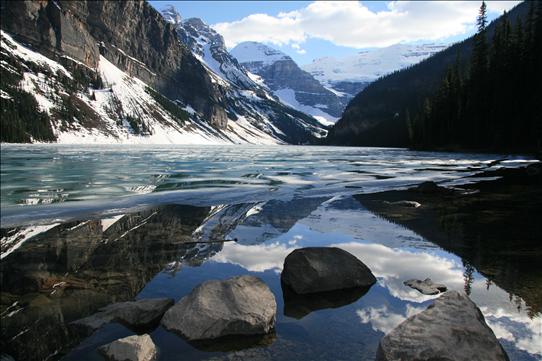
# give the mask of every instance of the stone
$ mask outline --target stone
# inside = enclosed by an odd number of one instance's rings
[[[286,257],[283,270],[281,274],[281,279],[283,286],[290,287],[296,294],[306,294],[361,287],[371,287],[376,281],[376,279],[368,267],[353,255],[339,248],[331,247],[310,247],[295,250]]]
[[[397,206],[412,208],[417,208],[421,206],[420,202],[403,200],[401,201],[389,202],[385,201],[385,203],[390,205]]]
[[[180,334],[189,340],[201,340],[214,339],[231,335],[259,335],[266,334],[273,330],[275,322],[277,305],[273,294],[265,283],[256,277],[245,275],[231,278],[223,281],[213,280],[202,283],[194,289],[166,312],[161,322],[166,329]]]
[[[135,335],[116,340],[99,348],[99,350],[107,360],[114,361],[152,361],[156,359],[157,353],[156,347],[148,333],[143,335]]]
[[[442,284],[434,283],[430,278],[426,278],[424,281],[414,279],[410,279],[404,282],[404,286],[405,285],[417,290],[423,294],[428,295],[434,295],[443,292],[447,290],[446,286]]]
[[[453,192],[449,189],[448,188],[437,185],[435,182],[431,181],[425,181],[414,188],[414,190],[420,193],[433,194],[440,193],[444,194]]]
[[[141,329],[146,328],[158,323],[163,315],[174,303],[173,299],[165,298],[157,298],[153,299],[145,299],[134,301],[115,303],[102,308],[97,313],[82,319],[77,320],[71,323],[71,326],[79,330],[84,334],[90,334],[106,324],[115,321],[119,322],[133,329]]]
[[[504,361],[509,359],[493,332],[485,322],[484,317],[476,305],[462,292],[450,291],[443,294],[431,305],[424,311],[409,318],[402,323],[381,339],[377,352],[376,361],[401,361],[406,360],[429,361]]]

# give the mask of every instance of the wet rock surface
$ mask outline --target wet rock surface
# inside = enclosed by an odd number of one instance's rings
[[[510,360],[492,331],[485,322],[483,315],[473,302],[463,292],[451,291],[445,293],[424,311],[409,318],[383,337],[380,342],[376,357],[376,361],[425,360],[486,361],[499,361]]]
[[[454,192],[452,190],[445,187],[440,186],[434,182],[432,181],[425,181],[420,184],[416,187],[414,189],[416,192],[430,194],[439,194],[437,193],[444,194],[450,193]]]
[[[166,329],[180,334],[189,340],[202,340],[219,338],[224,336],[239,335],[259,335],[269,333],[274,327],[276,316],[276,302],[274,296],[265,283],[255,276],[239,276],[223,281],[213,280],[205,282],[193,289],[191,293],[184,297],[165,314],[161,322]]]
[[[98,312],[88,317],[72,322],[71,326],[85,334],[90,334],[109,322],[117,321],[133,329],[137,329],[152,328],[153,325],[157,325],[163,315],[174,303],[172,299],[166,298],[157,298],[153,299],[143,299],[138,301],[114,303],[103,308]]]
[[[140,336],[136,335],[123,338],[103,346],[98,349],[106,359],[110,361],[152,361],[156,359],[157,353],[156,347],[148,333]]]
[[[435,283],[429,278],[424,279],[426,280],[420,281],[422,280],[411,279],[404,282],[404,286],[405,285],[417,290],[423,294],[428,295],[434,295],[443,292],[447,291],[447,287],[443,284]]]
[[[404,207],[413,208],[417,208],[421,206],[420,202],[403,200],[402,201],[390,202],[385,202],[385,203],[390,205]]]
[[[361,287],[369,287],[375,283],[376,279],[367,266],[350,253],[338,248],[332,247],[310,247],[295,250],[287,256],[284,262],[284,268],[281,275],[282,284],[291,288],[296,294],[306,294]]]

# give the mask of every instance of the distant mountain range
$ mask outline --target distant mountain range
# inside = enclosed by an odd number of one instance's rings
[[[308,73],[304,71],[287,55],[266,45],[255,42],[242,42],[231,50],[231,54],[250,72],[258,76],[269,89],[284,103],[315,117],[324,123],[334,123],[341,115],[347,101],[339,94],[325,87]]]
[[[346,93],[349,97],[353,97],[370,83],[387,74],[415,64],[446,48],[447,45],[432,43],[418,45],[400,44],[393,45],[388,47],[362,51],[356,54],[342,58],[326,57],[313,60],[313,62],[302,66],[302,69],[308,72],[323,85],[336,91]]]
[[[330,126],[340,118],[352,97],[381,75],[409,66],[444,48],[437,44],[415,45],[399,45],[360,53],[343,59],[323,58],[301,68],[286,54],[261,43],[245,42],[228,51],[222,36],[198,18],[183,19],[174,7],[167,7],[161,14],[146,2],[106,2],[51,0],[40,2],[16,2],[0,0],[2,30],[0,100],[2,105],[1,142],[122,143],[199,143],[225,144],[246,143],[269,144],[300,144],[319,143],[326,135]]]
[[[244,143],[273,144],[307,144],[326,135],[326,129],[316,119],[283,104],[262,86],[253,81],[224,48],[222,38],[196,19],[181,22],[179,17],[167,20],[146,2],[120,2],[68,1],[16,2],[1,0],[0,4],[2,33],[1,38],[1,142],[25,142],[48,141],[67,143],[206,143],[221,144]],[[207,37],[197,35],[207,31]]]
[[[384,76],[373,82],[351,100],[340,119],[330,131],[326,140],[327,144],[338,145],[406,147],[410,145],[407,121],[414,112],[422,107],[426,98],[432,96],[440,84],[447,69],[458,61],[463,64],[470,58],[475,38],[471,37],[447,48],[410,67]],[[517,19],[525,20],[529,7],[528,2],[523,2],[508,12],[508,17],[514,26]],[[495,21],[487,26],[487,38],[489,42],[492,38],[495,30]],[[419,51],[425,57],[426,51]]]

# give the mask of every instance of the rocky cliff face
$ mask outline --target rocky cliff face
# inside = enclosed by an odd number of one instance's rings
[[[127,142],[160,143],[306,143],[325,134],[325,130],[305,115],[283,109],[264,96],[236,92],[218,77],[180,41],[176,27],[168,22],[145,1],[25,1],[15,2],[1,0],[2,46],[2,120],[2,141],[18,142],[34,140],[84,142]],[[25,112],[22,103],[28,103],[33,112]],[[36,123],[32,114],[39,113],[40,122]]]
[[[193,55],[209,67],[213,71],[229,82],[242,89],[257,89],[259,85],[255,83],[232,55],[227,51],[223,37],[198,18],[191,18],[181,22],[173,23],[181,40],[188,48],[192,50]],[[167,21],[175,21],[181,17],[174,9],[170,9],[168,13],[162,14]],[[173,20],[169,14],[175,14],[175,20]]]
[[[288,56],[263,44],[255,42],[244,42],[236,46],[231,52],[234,57],[252,73],[258,75],[265,83],[283,102],[291,105],[299,110],[310,114],[320,119],[333,122],[340,116],[346,104],[346,100],[324,87],[310,74],[300,69],[298,65]]]
[[[221,124],[215,120],[215,114],[220,114],[221,93],[219,88],[215,87],[201,65],[178,41],[174,31],[150,5],[143,1],[60,1],[34,1],[13,2],[3,1],[2,6],[2,26],[6,31],[49,57],[68,56],[92,68],[98,68],[100,55],[131,76],[136,77],[159,91],[171,99],[185,99],[197,110],[205,114],[212,124]]]
[[[228,112],[238,117],[257,118],[267,118],[270,126],[276,128],[291,138],[290,142],[298,142],[303,132],[319,137],[327,131],[314,119],[301,113],[295,112],[286,104],[281,103],[277,97],[273,95],[257,76],[248,72],[226,48],[223,37],[199,18],[191,18],[184,20],[172,5],[164,9],[162,13],[165,20],[174,26],[181,41],[204,66],[209,73],[225,86],[225,99],[229,105]],[[297,109],[294,105],[292,108]]]

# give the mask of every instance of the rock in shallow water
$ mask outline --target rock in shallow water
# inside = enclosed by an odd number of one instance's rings
[[[388,204],[393,206],[397,206],[411,208],[417,208],[421,206],[422,205],[418,202],[414,201],[401,200],[403,201],[399,201],[391,202],[386,201],[383,203]]]
[[[339,248],[329,247],[310,247],[295,250],[286,257],[284,264],[284,268],[281,274],[281,280],[283,284],[289,287],[298,294],[305,294],[330,291],[358,287],[369,287],[375,283],[376,279],[368,267],[353,255]]]
[[[166,312],[161,322],[166,329],[180,333],[189,340],[198,340],[213,339],[230,335],[252,335],[265,334],[271,331],[274,327],[276,315],[276,302],[274,296],[265,283],[255,276],[239,276],[223,281],[214,280],[205,282],[195,288],[186,296]]]
[[[429,361],[433,360],[446,361],[504,361],[509,360],[507,355],[499,343],[493,332],[487,325],[482,314],[475,304],[463,292],[451,291],[445,293],[424,311],[407,319],[381,339],[377,353],[376,361],[401,361],[406,360]]]
[[[107,360],[114,361],[151,361],[156,359],[157,352],[156,347],[148,333],[140,336],[136,335],[123,338],[103,346],[98,349],[104,355]]]
[[[429,278],[424,279],[426,280],[420,281],[422,280],[411,279],[404,282],[404,286],[405,285],[417,290],[423,294],[428,295],[434,295],[447,290],[446,286],[442,284],[435,283]]]
[[[120,322],[133,329],[142,329],[157,324],[166,310],[172,306],[174,301],[168,298],[155,298],[153,299],[144,299],[135,301],[115,303],[102,308],[97,313],[82,319],[72,322],[71,326],[84,334],[90,334],[107,323],[114,321]]]
[[[435,183],[436,182],[430,181],[425,181],[414,188],[414,190],[420,193],[433,194],[447,194],[453,192],[453,191],[445,187],[440,186]]]

